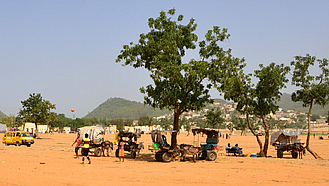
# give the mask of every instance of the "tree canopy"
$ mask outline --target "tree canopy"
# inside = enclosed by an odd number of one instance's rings
[[[183,62],[183,58],[186,54],[186,50],[192,50],[196,49],[197,36],[194,32],[198,26],[193,18],[185,25],[181,24],[184,16],[180,14],[174,22],[173,18],[176,10],[172,9],[167,12],[161,11],[159,17],[155,18],[149,18],[148,23],[150,30],[147,34],[140,34],[139,40],[137,44],[124,45],[123,48],[117,58],[116,62],[122,62],[126,65],[130,65],[136,68],[146,68],[150,73],[150,77],[154,83],[140,88],[141,93],[146,94],[144,98],[144,103],[150,105],[155,108],[168,109],[174,111],[174,130],[179,131],[179,116],[184,112],[193,110],[197,111],[201,109],[208,103],[212,103],[209,92],[212,85],[210,81],[204,81],[209,77],[209,73],[215,73],[217,69],[214,61],[218,60],[222,61],[229,57],[230,50],[226,51],[217,44],[228,38],[227,29],[221,29],[217,26],[207,32],[206,37],[206,41],[199,42],[200,50],[199,52],[201,60],[192,59],[188,62]],[[173,147],[177,145],[177,134],[173,133],[171,142]]]
[[[291,97],[292,101],[296,102],[301,101],[303,106],[309,108],[308,115],[307,114],[308,122],[308,133],[306,143],[306,149],[316,158],[322,158],[318,154],[312,151],[309,146],[310,132],[310,124],[312,109],[314,104],[317,104],[323,107],[329,102],[329,66],[327,58],[319,59],[318,60],[315,56],[311,56],[307,53],[306,56],[295,56],[295,60],[290,63],[294,67],[292,80],[292,84],[300,88],[300,89],[294,92]],[[310,68],[318,63],[318,70],[321,72],[317,75],[313,76],[310,72]]]
[[[27,122],[31,122],[36,124],[36,133],[38,136],[38,132],[37,125],[42,123],[46,123],[56,119],[55,114],[50,112],[52,109],[56,109],[56,105],[51,103],[50,101],[43,99],[40,93],[32,93],[34,94],[30,94],[28,99],[23,101],[21,101],[22,105],[22,109],[19,112],[19,117],[23,119],[23,120]]]

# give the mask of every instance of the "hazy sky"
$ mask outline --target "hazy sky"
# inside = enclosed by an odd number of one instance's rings
[[[0,0],[0,110],[8,115],[17,114],[21,106],[21,101],[28,99],[30,93],[41,93],[44,99],[48,100],[57,105],[56,113],[63,113],[68,117],[72,117],[71,108],[74,108],[76,117],[83,117],[109,98],[118,97],[134,101],[143,102],[143,96],[138,89],[151,83],[147,71],[130,67],[123,67],[114,61],[124,45],[132,41],[136,43],[140,34],[150,32],[146,21],[151,17],[157,17],[162,10],[167,11],[172,8],[176,8],[176,14],[183,14],[186,22],[191,18],[195,19],[198,26],[196,33],[200,40],[204,40],[204,34],[215,25],[227,29],[231,35],[230,39],[222,46],[233,49],[233,55],[237,57],[245,57],[247,64],[246,71],[251,72],[258,68],[258,64],[268,64],[272,62],[290,64],[294,56],[309,54],[322,58],[329,58],[329,1],[300,1],[288,1],[284,0],[272,1],[200,1],[189,0],[183,1],[157,1],[153,0],[143,1],[112,1],[108,0],[84,1],[38,0],[30,1]],[[197,52],[187,52],[189,58],[198,58]],[[214,98],[220,97],[215,90],[211,92]],[[291,93],[294,89],[290,87],[283,92]]]

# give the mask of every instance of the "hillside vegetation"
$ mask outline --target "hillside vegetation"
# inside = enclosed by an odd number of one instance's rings
[[[291,99],[291,94],[286,94],[286,93],[282,95],[281,102],[280,100],[278,104],[283,110],[287,111],[288,110],[294,110],[306,113],[308,113],[308,111],[309,107],[304,107],[302,106],[302,102],[292,102]],[[325,105],[327,106],[323,108],[321,106],[317,105],[313,105],[312,111],[312,115],[320,115],[324,116],[327,115],[329,109],[329,105]]]
[[[0,118],[7,116],[2,112],[0,110]]]
[[[153,117],[171,113],[170,111],[166,110],[161,110],[152,108],[152,107],[139,102],[131,101],[121,98],[111,98],[101,104],[91,112],[84,117],[86,118],[90,118],[94,117],[98,118],[115,119],[139,119],[140,116],[146,116]],[[307,113],[309,108],[302,107],[302,102],[291,102],[291,95],[286,93],[282,95],[281,101],[278,103],[281,108],[286,111],[289,110],[294,110]],[[329,108],[329,104],[324,108],[314,104],[312,112],[313,115],[323,115],[323,116],[327,115]],[[226,103],[225,101],[220,99],[216,99],[216,102]]]
[[[167,111],[169,110],[165,110],[155,109],[150,106],[145,105],[142,103],[127,100],[120,98],[110,98],[95,109],[91,112],[86,115],[85,118],[90,118],[94,117],[98,118],[115,119],[139,119],[140,116],[147,116],[151,117],[163,115],[171,112]]]

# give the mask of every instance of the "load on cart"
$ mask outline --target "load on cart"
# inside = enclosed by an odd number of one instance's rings
[[[293,158],[297,158],[299,154],[299,152],[301,152],[305,153],[305,147],[303,147],[303,144],[305,143],[301,143],[301,139],[299,137],[300,134],[299,131],[286,130],[282,130],[280,131],[274,132],[271,136],[271,143],[275,148],[277,151],[277,156],[278,158],[282,158],[283,156],[283,152],[285,151],[290,152]]]
[[[105,133],[105,129],[104,131],[103,127],[93,126],[85,126],[87,127],[78,128],[78,131],[81,137],[85,136],[85,134],[88,134],[88,137],[91,141],[90,148],[90,152],[94,154],[95,156],[100,157],[102,153],[105,155],[104,152],[105,149],[102,147],[107,147],[107,146],[113,150],[113,143],[107,140],[105,142],[103,136]],[[109,156],[109,151],[108,154]]]

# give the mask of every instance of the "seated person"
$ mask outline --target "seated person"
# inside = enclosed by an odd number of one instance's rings
[[[162,134],[163,146],[168,146],[167,139],[166,141],[166,137],[167,136],[163,135]]]
[[[226,150],[232,149],[232,145],[231,147],[230,143],[228,143],[228,147],[227,145]]]
[[[132,142],[132,138],[129,138],[128,143],[130,146]]]
[[[238,144],[236,144],[235,147],[232,147],[237,151],[235,152],[239,154],[239,155],[243,154],[242,150],[241,149],[243,148],[238,147]]]

